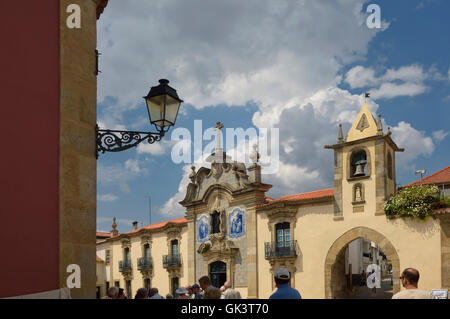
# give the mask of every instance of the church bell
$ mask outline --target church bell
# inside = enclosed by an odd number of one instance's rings
[[[363,176],[365,175],[364,168],[366,164],[366,161],[364,160],[360,160],[355,163],[356,167],[354,175],[355,177],[358,176]]]

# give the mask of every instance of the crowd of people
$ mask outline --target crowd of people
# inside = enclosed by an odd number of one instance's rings
[[[220,288],[212,286],[209,276],[204,276],[199,279],[199,284],[189,285],[185,287],[179,287],[175,292],[175,296],[169,293],[164,297],[160,295],[158,289],[154,287],[149,289],[143,288],[139,288],[136,293],[134,299],[241,299],[240,292],[232,288],[232,284],[228,281]],[[129,299],[124,293],[124,289],[114,286],[108,289],[106,299]]]
[[[176,289],[175,296],[169,293],[164,297],[160,295],[158,289],[154,287],[149,289],[143,288],[138,289],[133,299],[241,299],[241,295],[239,291],[232,288],[232,284],[228,281],[220,288],[212,286],[209,276],[204,276],[199,279],[197,283]],[[431,294],[424,290],[418,289],[419,273],[417,269],[411,268],[406,268],[402,273],[400,279],[405,290],[398,292],[391,299],[431,299]],[[274,279],[277,290],[268,299],[302,299],[300,292],[290,286],[290,282],[291,276],[288,270],[284,268],[278,268],[274,274]],[[108,289],[106,299],[127,299],[122,288],[114,286]]]
[[[232,283],[230,281],[226,281],[223,286],[219,288],[212,285],[209,276],[203,276],[198,280],[198,284],[189,285],[185,287],[180,287],[175,290],[175,295],[169,293],[164,297],[160,295],[158,289],[155,287],[149,289],[143,288],[139,288],[135,294],[134,299],[242,299],[240,292],[232,287]],[[285,268],[280,268],[275,273],[274,277],[277,289],[275,293],[271,295],[270,299],[301,299],[300,293],[295,289],[290,286],[290,273]],[[129,299],[124,293],[124,289],[114,286],[108,289],[106,299]]]

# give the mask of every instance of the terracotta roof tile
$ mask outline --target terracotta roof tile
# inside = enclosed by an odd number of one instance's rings
[[[171,223],[178,224],[182,224],[187,223],[187,219],[183,217],[183,218],[174,219],[161,222],[153,224],[139,228],[130,232],[124,233],[119,234],[122,235],[130,235],[138,232],[144,229],[150,230],[159,229],[164,227],[168,224]]]
[[[450,207],[446,207],[448,208],[442,208],[433,210],[433,212],[435,215],[439,215],[450,214]]]
[[[443,169],[436,172],[428,176],[403,186],[401,188],[418,185],[425,184],[443,184],[450,183],[450,166],[448,166]]]
[[[287,202],[298,201],[315,199],[331,197],[335,194],[333,188],[329,188],[327,189],[326,189],[314,191],[289,195],[283,196],[277,199],[271,199],[273,198],[266,197],[266,201],[267,203],[263,205],[260,205],[260,207],[270,205],[274,203],[281,202]]]
[[[103,263],[104,261],[100,258],[97,256],[96,257],[96,261],[99,262]]]
[[[111,234],[108,232],[96,232],[96,237],[111,237]]]

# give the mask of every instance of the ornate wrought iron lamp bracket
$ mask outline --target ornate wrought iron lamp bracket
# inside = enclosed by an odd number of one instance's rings
[[[103,153],[108,152],[119,152],[130,148],[135,147],[142,142],[146,140],[150,144],[161,140],[164,135],[166,131],[162,130],[158,132],[143,132],[133,131],[111,130],[101,130],[96,124],[96,158],[98,159],[99,152]]]

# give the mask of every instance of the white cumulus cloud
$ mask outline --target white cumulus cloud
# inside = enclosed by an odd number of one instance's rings
[[[189,0],[168,0],[151,3],[139,0],[110,2],[99,24],[99,44],[103,76],[99,82],[99,99],[108,107],[115,105],[118,113],[110,122],[119,121],[120,116],[140,103],[140,99],[159,78],[168,78],[183,100],[198,109],[219,104],[241,105],[253,100],[258,107],[252,120],[256,128],[279,127],[280,160],[278,173],[263,176],[264,181],[275,185],[269,196],[277,196],[333,186],[333,153],[322,146],[337,142],[338,123],[342,123],[345,131],[349,129],[364,102],[362,98],[338,87],[344,79],[352,88],[373,87],[379,99],[405,95],[412,96],[423,93],[427,88],[424,81],[426,74],[420,66],[413,65],[390,69],[379,75],[375,69],[356,66],[345,74],[341,73],[344,68],[365,58],[369,44],[380,30],[367,28],[365,24],[367,16],[362,6],[368,1],[357,0],[323,1],[288,0],[284,1],[262,0]],[[393,135],[400,147],[410,148],[401,161],[409,162],[418,156],[430,154],[434,148],[433,140],[407,123],[401,122],[392,128]],[[186,164],[176,192],[160,210],[163,215],[173,217],[183,215],[185,209],[177,203],[184,198],[191,166]],[[157,155],[165,152],[164,145],[139,147],[137,152]],[[375,114],[379,105],[369,99],[369,106]]]
[[[432,75],[432,69],[428,73],[424,71],[422,66],[414,64],[407,66],[403,66],[396,69],[394,68],[385,70],[384,74],[377,74],[374,68],[370,67],[356,66],[350,69],[345,76],[345,82],[349,84],[351,88],[370,88],[371,97],[377,99],[389,99],[401,96],[413,96],[421,94],[427,91],[428,87],[424,81]]]

